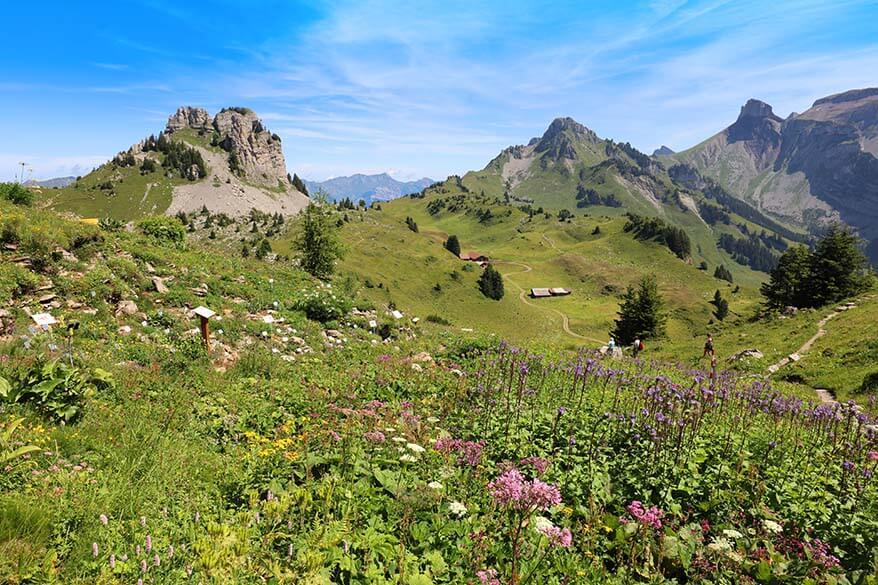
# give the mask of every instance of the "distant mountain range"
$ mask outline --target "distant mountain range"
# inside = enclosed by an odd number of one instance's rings
[[[76,181],[76,176],[67,176],[65,177],[60,177],[43,180],[29,180],[24,182],[24,185],[30,187],[57,188],[63,188],[68,186]]]
[[[324,191],[334,202],[349,197],[354,203],[362,199],[369,204],[375,201],[388,201],[407,194],[419,192],[434,183],[434,179],[424,178],[414,181],[402,182],[395,179],[386,173],[372,175],[356,174],[349,176],[338,177],[323,181],[305,181],[305,185],[312,196],[320,190]]]
[[[817,233],[830,223],[840,220],[855,228],[869,242],[868,253],[873,262],[878,261],[878,87],[844,92],[816,100],[811,108],[800,114],[793,113],[785,119],[776,115],[769,104],[752,99],[743,106],[736,121],[720,132],[688,150],[657,158],[667,164],[682,163],[713,179],[737,197],[778,218]]]

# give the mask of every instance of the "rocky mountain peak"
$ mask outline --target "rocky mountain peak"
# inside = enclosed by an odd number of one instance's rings
[[[783,120],[780,117],[776,116],[773,112],[772,106],[766,103],[756,99],[749,99],[741,109],[738,120],[749,117],[758,118],[767,118],[775,120],[779,122]]]
[[[657,149],[653,152],[652,156],[669,156],[675,154],[675,151],[674,151],[665,145],[663,145]]]
[[[535,146],[535,151],[540,153],[547,152],[552,159],[559,160],[563,158],[570,159],[577,158],[574,142],[583,141],[595,143],[600,140],[593,131],[569,117],[554,119]]]
[[[213,127],[219,135],[219,145],[230,154],[230,166],[249,181],[275,188],[279,182],[287,182],[287,171],[281,145],[281,140],[279,136],[268,131],[256,114],[251,110],[244,108],[224,108],[214,117]]]
[[[192,128],[198,130],[206,130],[212,127],[212,118],[206,109],[184,106],[178,108],[176,112],[169,117],[166,127],[166,132],[171,133],[187,128]]]

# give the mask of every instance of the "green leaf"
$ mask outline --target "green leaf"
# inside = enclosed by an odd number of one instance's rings
[[[11,385],[6,378],[0,376],[0,398],[7,399],[12,389]]]
[[[28,445],[19,448],[14,451],[6,453],[0,455],[0,464],[7,462],[22,456],[29,453],[38,452],[42,450],[40,448],[32,445]]]

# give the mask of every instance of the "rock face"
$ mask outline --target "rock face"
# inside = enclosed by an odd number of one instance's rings
[[[169,117],[165,130],[169,133],[187,128],[192,128],[198,130],[207,130],[212,128],[213,122],[212,118],[206,110],[201,108],[194,108],[186,106],[179,108],[174,114]]]
[[[704,174],[717,180],[731,193],[784,220],[818,232],[829,223],[840,220],[854,227],[868,242],[867,251],[873,262],[878,262],[878,87],[849,91],[816,100],[811,108],[800,114],[793,114],[784,120],[774,114],[770,106],[757,100],[749,100],[742,108],[738,119],[729,127],[693,148],[673,156],[678,161],[692,165]]]
[[[594,132],[570,117],[556,118],[550,125],[540,140],[534,146],[534,152],[539,153],[547,153],[547,156],[556,161],[563,159],[572,160],[578,158],[575,146],[576,142],[583,142],[597,144],[600,140]]]
[[[165,132],[169,134],[188,128],[200,131],[215,133],[214,142],[229,153],[229,167],[236,175],[250,183],[275,189],[280,185],[287,187],[289,183],[280,137],[268,131],[254,112],[246,108],[225,108],[212,118],[208,112],[202,108],[180,107],[168,120]]]
[[[233,108],[223,110],[214,117],[213,126],[221,137],[220,146],[238,159],[237,167],[247,180],[270,187],[277,186],[279,182],[288,182],[286,168],[280,138],[266,129],[254,112],[246,109]]]

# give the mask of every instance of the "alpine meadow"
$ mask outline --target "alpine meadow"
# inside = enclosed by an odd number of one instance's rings
[[[0,584],[652,585],[878,585],[878,94],[875,2],[597,2],[593,3],[201,2],[61,3],[7,6],[7,41],[0,50],[0,558]]]

